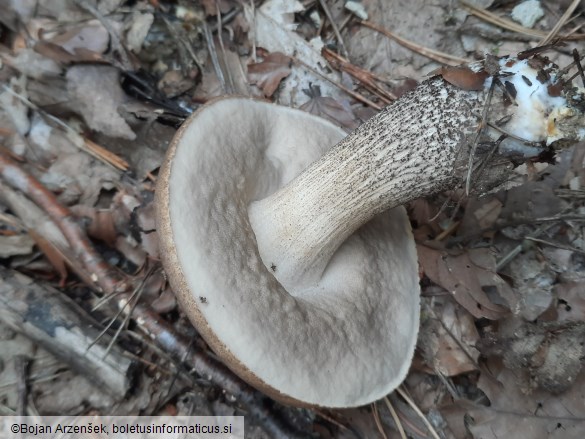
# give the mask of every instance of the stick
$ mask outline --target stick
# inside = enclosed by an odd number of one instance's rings
[[[90,345],[99,332],[97,323],[65,295],[50,287],[36,282],[30,278],[12,270],[0,266],[0,319],[11,328],[33,340],[91,382],[96,384],[109,394],[119,399],[124,397],[131,385],[130,372],[133,362],[125,356],[123,350],[117,347],[111,349],[108,356],[104,358],[107,346],[107,337],[90,348]]]

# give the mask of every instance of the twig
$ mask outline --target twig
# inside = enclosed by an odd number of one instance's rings
[[[455,56],[439,51],[425,47],[410,41],[384,28],[369,21],[361,20],[360,23],[365,26],[379,32],[403,46],[416,53],[443,64],[454,66],[470,62],[470,60],[468,59]]]
[[[480,138],[487,124],[488,113],[491,105],[491,101],[493,94],[496,81],[496,78],[492,78],[492,80],[486,99],[480,123],[473,141],[471,147],[469,154],[468,166],[465,187],[465,194],[469,195],[470,188],[471,184],[471,179],[473,168],[473,163],[476,149]]]
[[[337,25],[333,19],[332,15],[325,1],[326,0],[319,0],[320,5],[328,19],[332,27],[337,39],[341,49],[341,51],[344,57],[349,59],[349,55],[339,29]]]
[[[203,27],[204,33],[210,57],[217,77],[221,85],[222,89],[225,94],[226,91],[226,83],[222,68],[220,64],[218,59],[214,41],[213,40],[213,36],[206,22],[204,20]]]
[[[14,363],[15,372],[17,379],[17,406],[16,411],[18,416],[25,416],[28,397],[28,387],[27,383],[28,367],[29,362],[27,358],[23,355],[20,354],[15,356]]]
[[[399,432],[401,439],[407,439],[407,437],[399,417],[398,416],[393,406],[388,397],[384,397],[384,401],[390,413]]]
[[[384,100],[388,103],[399,98],[397,96],[377,84],[375,80],[381,81],[376,75],[369,71],[353,64],[339,55],[327,48],[323,48],[322,54],[329,63],[338,70],[346,72],[360,82],[374,93],[378,95],[379,98]]]
[[[250,31],[249,39],[252,44],[252,62],[257,64],[257,58],[256,35],[256,31],[255,8],[255,0],[250,0],[250,6],[252,21],[249,25],[250,25]]]
[[[98,332],[97,323],[69,298],[55,289],[37,282],[15,271],[0,267],[0,319],[12,328],[28,337],[94,383],[98,384],[103,390],[117,398],[123,398],[131,387],[132,382],[130,372],[134,363],[126,357],[124,351],[118,347],[112,350],[108,359],[102,358],[107,346],[105,342],[94,345],[91,350],[88,341],[93,339]]]
[[[373,411],[373,416],[374,420],[379,432],[383,439],[388,439],[388,438],[384,430],[382,422],[381,422],[376,402],[371,404]]]
[[[110,293],[118,291],[125,291],[128,287],[127,282],[102,259],[89,242],[73,214],[66,208],[60,205],[54,194],[42,186],[38,181],[5,155],[0,154],[0,175],[9,185],[25,194],[46,212],[53,222],[57,224],[74,251],[75,255],[88,271],[91,279],[102,291]]]
[[[523,238],[525,239],[534,242],[553,247],[574,252],[580,254],[585,255],[585,251],[575,247],[558,243],[553,242],[540,239],[537,238],[532,236],[530,236]]]
[[[540,38],[546,38],[548,33],[541,31],[524,27],[512,21],[500,17],[486,10],[471,4],[463,0],[459,0],[460,4],[470,13],[490,23],[498,26],[518,33]],[[585,34],[578,34],[574,35],[570,35],[562,36],[563,39],[572,40],[577,40],[585,38]]]
[[[435,439],[441,439],[438,434],[433,427],[426,417],[419,408],[409,396],[403,388],[403,386],[399,386],[396,390],[400,395],[410,406],[418,415],[421,419],[433,437]]]
[[[521,243],[514,248],[499,261],[496,263],[495,271],[498,272],[504,267],[508,264],[519,254],[523,251],[524,247]],[[536,238],[549,229],[553,225],[546,223],[539,226],[534,232],[529,235],[529,237]],[[527,239],[528,237],[524,238]]]
[[[557,35],[560,30],[565,24],[575,10],[577,6],[581,3],[581,0],[574,0],[569,6],[565,12],[557,22],[545,38],[542,39],[538,45],[541,46],[550,43]]]
[[[227,58],[223,40],[222,32],[223,28],[222,21],[222,15],[219,7],[219,3],[217,1],[216,3],[217,21],[217,25],[218,29],[217,34],[224,63],[223,63],[226,67],[226,71],[228,82],[228,86],[227,90],[228,94],[234,94],[234,83],[233,78],[231,74],[231,69],[227,67]]]
[[[581,78],[584,88],[585,86],[585,74],[583,68],[581,64],[581,59],[579,53],[577,49],[574,49],[572,53],[573,55],[575,65],[576,64],[578,72]]]
[[[336,86],[346,93],[353,97],[357,100],[379,111],[383,108],[360,94],[353,91],[331,79],[317,71],[301,60],[295,57],[292,57],[293,62],[297,63],[310,71],[316,75],[329,82]]]

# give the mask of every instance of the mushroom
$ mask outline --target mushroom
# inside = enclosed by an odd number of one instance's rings
[[[240,377],[281,402],[306,406],[349,407],[369,403],[391,392],[405,378],[414,353],[419,321],[419,276],[414,241],[403,203],[457,186],[466,172],[466,165],[480,126],[482,113],[494,73],[489,74],[482,90],[467,90],[451,84],[438,75],[425,82],[348,135],[329,122],[300,111],[246,98],[225,98],[206,105],[189,118],[174,137],[159,176],[157,190],[157,216],[163,261],[171,284],[185,312],[217,355]],[[582,114],[569,103],[553,100],[539,103],[541,112],[538,128],[529,140],[545,142],[552,122],[555,140],[584,138]],[[507,80],[518,77],[518,83],[534,82],[533,87],[548,86],[522,68],[509,73]],[[555,123],[577,117],[579,129],[573,123],[564,137]],[[494,103],[501,115],[514,114],[514,109]],[[483,63],[471,70],[485,71]],[[501,133],[484,130],[494,138]],[[529,81],[520,80],[520,71]]]

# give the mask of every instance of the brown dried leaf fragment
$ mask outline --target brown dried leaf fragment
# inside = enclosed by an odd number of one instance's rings
[[[486,71],[482,70],[478,72],[473,71],[470,67],[463,65],[465,66],[457,66],[453,67],[449,66],[444,66],[437,69],[432,72],[431,75],[440,75],[449,83],[464,90],[471,91],[477,91],[482,90],[485,86],[485,81],[489,75]]]
[[[492,293],[491,297],[506,298],[513,297],[510,287],[504,282],[491,265],[489,256],[485,255],[486,249],[474,249],[457,256],[447,255],[440,251],[429,248],[422,245],[417,245],[417,250],[419,257],[419,262],[426,276],[438,285],[450,292],[455,300],[476,318],[486,318],[492,320],[498,320],[510,312],[507,308],[493,302],[487,292]]]
[[[291,58],[280,52],[274,52],[267,55],[262,62],[248,65],[248,76],[250,83],[258,85],[262,90],[266,97],[271,97],[277,89],[282,79],[286,78],[291,72]]]
[[[429,304],[430,318],[423,319],[419,336],[418,346],[426,363],[434,371],[449,377],[476,370],[479,353],[474,346],[479,339],[479,334],[475,326],[473,317],[455,304],[449,297],[434,297],[431,306]]]
[[[300,109],[315,115],[323,117],[330,120],[334,123],[349,130],[355,130],[359,125],[358,120],[351,111],[347,109],[340,103],[333,98],[320,96],[316,96],[301,106]]]

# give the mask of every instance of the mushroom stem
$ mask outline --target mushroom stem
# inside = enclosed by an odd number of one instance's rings
[[[319,281],[331,257],[339,247],[352,233],[378,213],[412,200],[454,187],[461,179],[454,170],[466,160],[466,145],[475,134],[478,128],[484,93],[466,91],[446,83],[440,76],[424,83],[357,129],[287,185],[268,197],[250,204],[248,212],[251,224],[255,232],[261,257],[284,287],[294,292]]]
[[[283,286],[294,292],[319,282],[336,250],[352,233],[378,213],[418,198],[457,187],[464,175],[470,155],[481,157],[485,152],[476,152],[480,129],[488,124],[502,126],[508,137],[498,152],[516,154],[527,149],[525,143],[548,145],[556,141],[576,141],[585,139],[585,91],[562,81],[554,64],[513,58],[501,58],[490,67],[497,70],[496,76],[489,76],[480,64],[472,68],[458,68],[428,80],[361,126],[285,187],[266,198],[249,204],[249,218],[256,235],[259,251],[263,261]],[[491,99],[491,92],[496,84],[505,91],[504,97]],[[496,129],[488,128],[485,133],[492,141],[502,135]],[[481,120],[488,115],[489,109],[499,122]],[[497,180],[503,176],[494,169],[488,179]],[[512,168],[509,160],[501,169]],[[466,89],[467,79],[472,79],[470,86]]]

